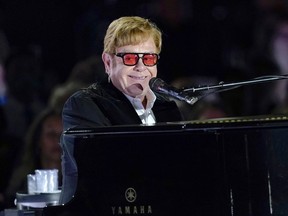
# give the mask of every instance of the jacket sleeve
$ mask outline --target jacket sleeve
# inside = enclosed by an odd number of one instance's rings
[[[100,110],[98,105],[93,98],[88,94],[86,94],[82,92],[77,92],[67,100],[64,106],[62,114],[64,130],[66,130],[70,128],[79,128],[92,127],[107,126],[111,125],[110,121],[106,118],[102,111]]]

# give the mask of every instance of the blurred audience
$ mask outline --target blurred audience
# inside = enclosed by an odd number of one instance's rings
[[[259,25],[255,30],[255,41],[254,46],[251,50],[250,63],[249,61],[250,70],[250,74],[256,77],[268,75],[288,75],[288,11],[281,11],[281,13],[269,13],[259,21]],[[250,102],[254,104],[254,108],[250,113],[254,115],[263,114],[267,114],[280,111],[281,109],[286,107],[288,102],[288,80],[282,80],[263,85],[258,85],[252,93],[253,95],[253,101]]]
[[[62,123],[61,113],[57,112],[53,109],[47,108],[40,113],[35,119],[29,128],[25,141],[25,144],[22,149],[21,159],[19,162],[18,166],[15,167],[11,178],[8,186],[5,193],[5,203],[6,207],[14,207],[14,200],[17,192],[27,192],[27,174],[33,174],[35,169],[56,169],[60,170],[59,177],[61,177],[61,149],[59,145],[59,138],[63,128]]]
[[[32,122],[34,117],[45,107],[46,102],[42,94],[43,81],[41,78],[41,70],[40,61],[34,51],[29,49],[23,49],[25,50],[13,51],[7,60],[5,65],[7,85],[7,100],[5,106],[3,107],[4,111],[7,121],[7,133],[18,138],[22,138],[25,134],[28,127]]]
[[[50,169],[55,168],[59,170],[59,185],[61,185],[61,150],[59,144],[59,137],[63,130],[62,123],[62,117],[61,115],[63,106],[68,97],[79,89],[87,86],[96,79],[103,79],[102,74],[104,74],[104,67],[98,56],[92,56],[76,64],[73,68],[70,75],[64,83],[56,86],[52,91],[47,103],[46,108],[39,113],[33,120],[25,136],[25,144],[22,150],[21,159],[15,168],[5,194],[6,195],[5,206],[8,207],[12,207],[16,192],[22,191],[27,192],[27,174],[33,173],[35,169]]]
[[[105,78],[106,78],[104,67],[102,60],[101,55],[92,55],[87,58],[76,63],[77,64],[73,67],[71,72],[69,76],[66,81],[66,83],[77,82],[82,83],[85,85],[89,85],[93,83],[97,80],[101,80]]]
[[[184,120],[204,120],[216,118],[221,118],[228,117],[226,109],[223,105],[221,99],[217,93],[208,94],[208,92],[203,92],[200,94],[199,92],[199,101],[192,105],[186,103],[182,101],[176,101],[177,104],[183,116]],[[185,88],[216,84],[216,79],[211,77],[199,76],[193,76],[189,77],[181,77],[176,79],[172,81],[172,85],[180,89],[185,87]],[[195,92],[195,97],[198,94]]]
[[[12,173],[13,167],[17,160],[17,156],[15,159],[15,155],[17,155],[22,145],[22,140],[7,133],[7,117],[4,111],[4,109],[7,103],[7,87],[6,74],[4,64],[10,52],[10,47],[8,41],[4,32],[0,31],[0,161],[0,171],[1,175],[0,182],[0,211],[5,207],[4,202],[4,192],[9,182],[9,179]]]
[[[87,87],[93,83],[98,80],[99,81],[107,78],[104,70],[104,66],[101,57],[97,55],[93,55],[75,64],[75,66],[73,67],[69,76],[64,83],[55,86],[48,101],[49,104],[56,109],[60,109],[62,111],[63,104],[65,103],[69,96],[73,94],[76,91],[82,88]]]

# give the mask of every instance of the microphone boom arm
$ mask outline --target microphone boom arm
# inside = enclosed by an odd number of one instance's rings
[[[216,89],[230,87],[228,88],[235,87],[240,87],[246,85],[262,83],[267,82],[279,80],[286,79],[288,78],[288,75],[283,75],[279,76],[271,76],[259,77],[252,80],[237,82],[231,83],[227,83],[225,84],[222,80],[218,85],[204,86],[190,88],[186,88],[182,90],[185,92],[191,92],[204,91]]]

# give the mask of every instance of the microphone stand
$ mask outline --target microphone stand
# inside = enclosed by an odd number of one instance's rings
[[[245,85],[256,84],[274,81],[285,79],[287,79],[288,77],[288,75],[278,75],[274,76],[265,76],[256,78],[252,80],[243,81],[239,82],[229,83],[225,83],[222,81],[218,83],[220,84],[208,86],[203,86],[188,88],[183,89],[183,92],[189,92],[206,91],[216,89],[225,89],[227,90],[240,87]]]

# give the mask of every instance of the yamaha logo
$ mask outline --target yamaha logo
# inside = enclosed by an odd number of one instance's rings
[[[136,199],[136,195],[137,197],[135,189],[131,188],[128,188],[125,193],[126,200],[129,202],[134,202]]]
[[[111,206],[112,214],[113,215],[132,215],[151,214],[152,216],[152,206],[150,205],[132,205],[133,201],[134,203],[137,197],[137,194],[135,189],[131,187],[130,187],[125,190],[125,198],[129,205],[117,206]]]

